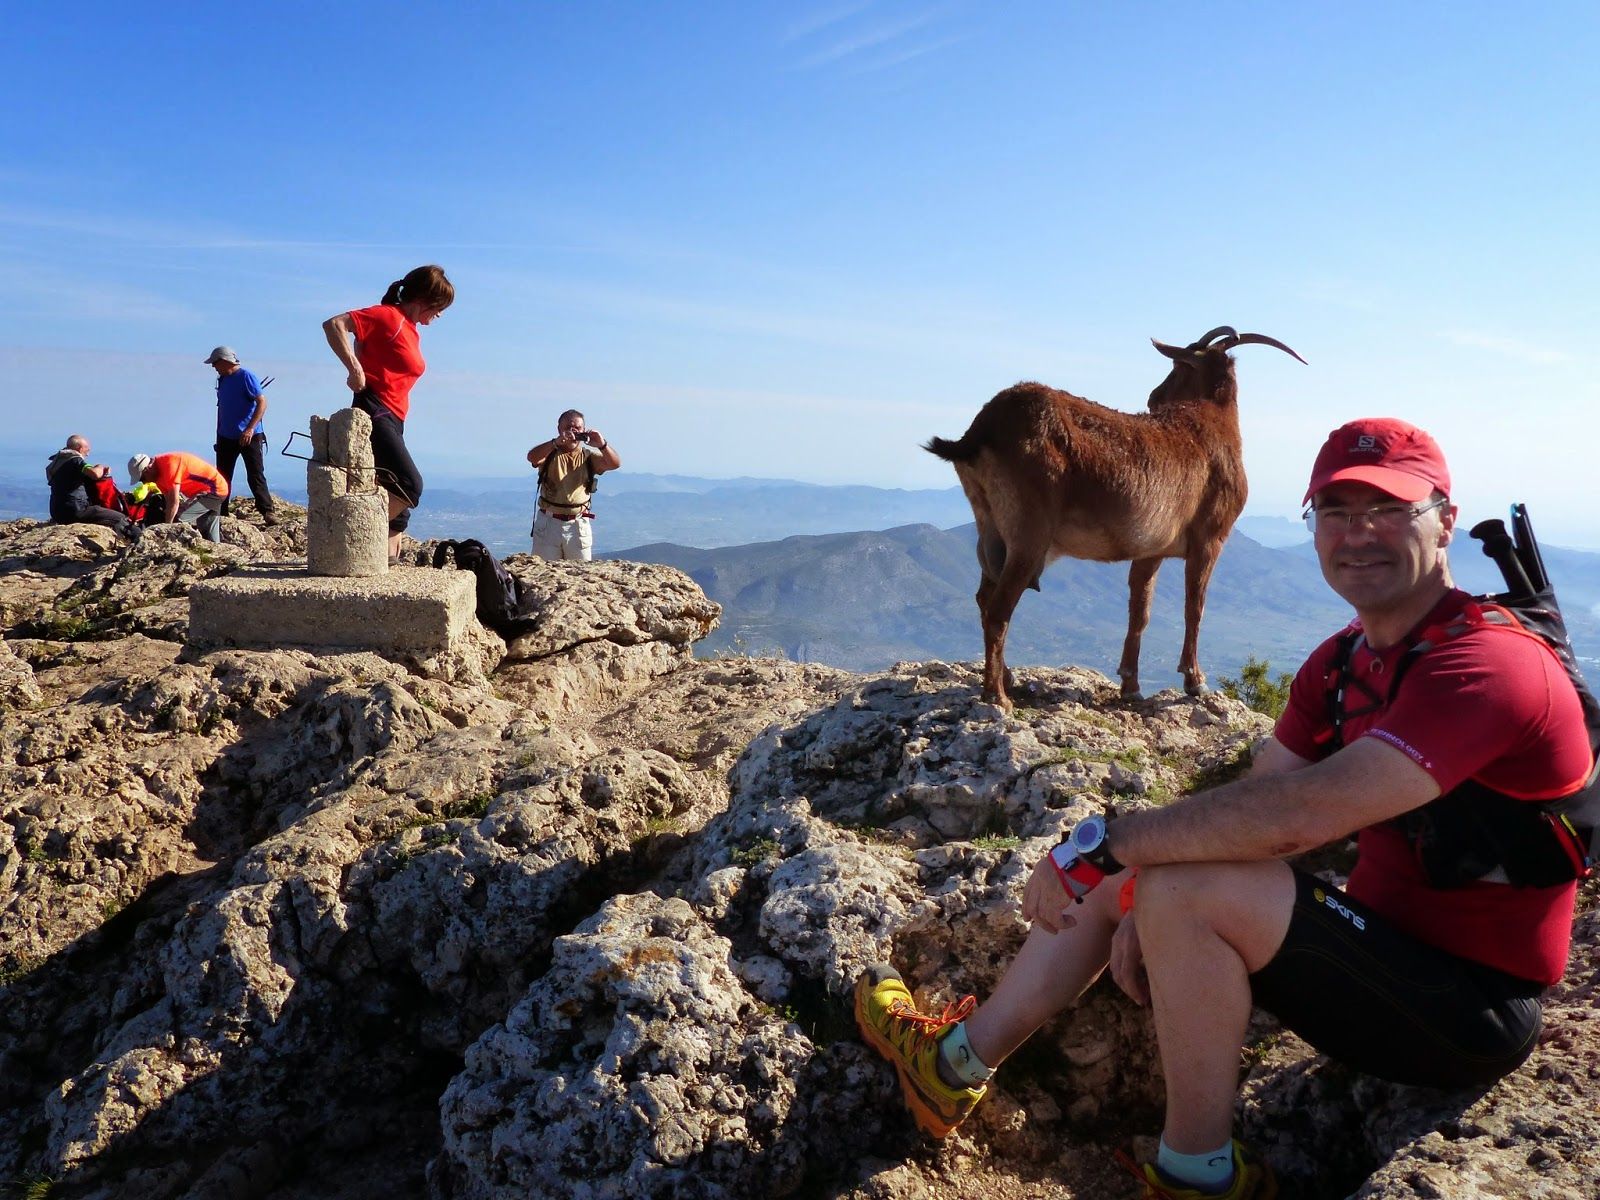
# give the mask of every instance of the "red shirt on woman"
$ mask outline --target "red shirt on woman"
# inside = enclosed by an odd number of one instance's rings
[[[410,389],[425,370],[417,327],[396,305],[381,304],[349,312],[356,343],[356,356],[366,376],[368,390],[402,422],[408,414]]]

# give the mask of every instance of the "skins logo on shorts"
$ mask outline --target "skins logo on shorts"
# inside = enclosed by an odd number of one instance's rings
[[[1364,931],[1366,926],[1365,920],[1336,898],[1319,887],[1315,887],[1313,891],[1313,897],[1315,902],[1332,910],[1350,922],[1357,931]]]

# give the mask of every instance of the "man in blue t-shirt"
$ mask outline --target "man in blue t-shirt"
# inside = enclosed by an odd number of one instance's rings
[[[206,360],[217,372],[217,416],[216,467],[231,488],[235,465],[241,456],[245,461],[248,485],[265,525],[273,526],[279,523],[264,471],[264,457],[267,443],[262,420],[268,406],[261,383],[252,372],[242,367],[235,351],[226,346],[217,346]],[[225,500],[220,511],[225,515],[229,506]]]

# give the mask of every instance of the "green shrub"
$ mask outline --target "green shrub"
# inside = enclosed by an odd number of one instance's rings
[[[733,864],[747,868],[753,867],[770,858],[779,854],[781,847],[777,841],[767,836],[755,840],[748,845],[734,850],[730,856]]]
[[[1288,673],[1280,673],[1274,681],[1271,675],[1270,663],[1258,660],[1252,655],[1243,664],[1239,679],[1219,677],[1220,690],[1225,694],[1243,703],[1251,709],[1276,719],[1286,707],[1293,676]]]

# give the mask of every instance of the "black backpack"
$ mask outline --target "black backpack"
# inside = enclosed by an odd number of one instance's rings
[[[1600,855],[1600,706],[1580,671],[1524,505],[1512,506],[1512,534],[1499,519],[1480,522],[1469,531],[1500,569],[1508,590],[1474,598],[1473,618],[1426,632],[1400,657],[1387,693],[1392,698],[1410,666],[1434,645],[1465,632],[1474,622],[1510,626],[1547,644],[1563,667],[1580,699],[1593,761],[1585,784],[1569,795],[1552,801],[1533,802],[1506,797],[1472,781],[1395,820],[1413,846],[1431,882],[1440,887],[1457,887],[1499,868],[1514,886],[1549,886],[1587,876]],[[1343,635],[1329,679],[1329,713],[1333,723],[1332,748],[1341,746],[1348,667],[1359,635]]]
[[[531,628],[535,614],[530,599],[524,597],[519,583],[479,540],[471,539],[442,541],[435,549],[431,565],[440,569],[453,552],[456,568],[473,571],[476,581],[476,615],[484,625],[507,637],[514,636]]]

